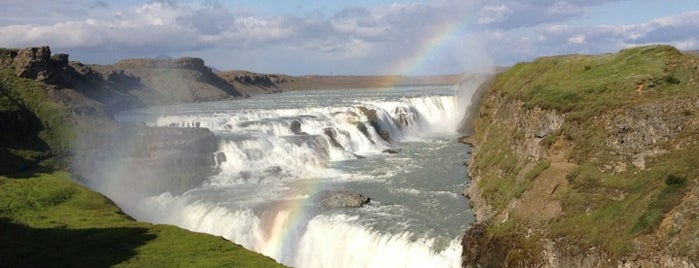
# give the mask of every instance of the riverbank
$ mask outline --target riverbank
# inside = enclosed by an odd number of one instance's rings
[[[699,175],[695,167],[699,160],[699,122],[698,59],[668,46],[648,46],[623,50],[618,53],[593,56],[575,55],[541,58],[529,63],[521,63],[500,74],[485,88],[474,124],[474,134],[467,141],[475,145],[468,170],[473,183],[464,192],[471,200],[478,223],[464,235],[464,266],[568,267],[635,266],[694,267],[699,261],[699,220],[694,209],[699,201]]]

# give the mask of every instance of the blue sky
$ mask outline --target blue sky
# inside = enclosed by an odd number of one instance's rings
[[[684,50],[699,49],[699,0],[523,0],[517,1],[495,0],[455,0],[411,1],[371,0],[301,1],[277,0],[240,1],[208,0],[183,1],[173,0],[150,1],[138,0],[114,1],[76,0],[4,0],[0,16],[0,47],[20,47],[50,45],[53,52],[69,53],[72,59],[87,63],[108,64],[123,58],[196,56],[203,58],[209,66],[223,70],[246,70],[269,73],[304,74],[398,74],[417,75],[461,72],[493,65],[507,65],[548,55],[578,53],[594,54],[612,52],[631,46],[660,43],[673,45]]]

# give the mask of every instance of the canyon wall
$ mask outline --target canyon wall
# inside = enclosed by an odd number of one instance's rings
[[[684,54],[669,46],[649,46],[623,50],[618,53],[595,56],[575,55],[542,58],[530,63],[521,63],[495,77],[484,91],[474,123],[474,134],[467,139],[474,147],[468,170],[472,181],[464,193],[471,200],[478,222],[468,230],[463,239],[464,267],[695,267],[699,261],[699,214],[696,210],[699,199],[699,104],[699,61],[696,56]]]

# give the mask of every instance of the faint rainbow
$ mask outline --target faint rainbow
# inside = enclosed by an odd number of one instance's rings
[[[395,80],[386,82],[391,86],[397,86],[404,78],[404,76],[419,75],[415,72],[423,68],[431,60],[438,56],[439,53],[444,51],[447,46],[458,39],[458,35],[466,28],[466,20],[450,20],[436,24],[433,28],[432,33],[419,40],[419,44],[416,50],[417,52],[410,56],[396,62],[388,67],[385,73],[398,75],[391,79]]]
[[[300,195],[307,195],[303,197],[295,196],[290,196],[288,202],[283,202],[274,208],[277,214],[270,224],[267,232],[269,236],[260,251],[264,254],[279,260],[283,258],[285,250],[292,247],[296,247],[295,243],[301,238],[311,216],[310,211],[314,206],[311,195],[321,191],[324,185],[321,179],[314,179],[300,185]]]
[[[294,246],[296,246],[292,244],[296,242],[294,235],[304,235],[298,232],[307,225],[310,218],[310,210],[314,207],[311,203],[312,201],[310,197],[300,198],[296,197],[276,207],[277,215],[271,224],[268,232],[269,236],[265,244],[261,250],[264,254],[278,259],[282,258],[284,250]],[[465,22],[455,21],[438,24],[434,28],[433,33],[422,39],[416,53],[412,57],[408,57],[390,66],[386,73],[393,74],[386,77],[382,84],[390,88],[400,84],[404,76],[414,75],[416,71],[423,67],[425,63],[432,59],[448,45],[465,26]],[[318,192],[323,188],[323,184],[322,180],[314,180],[301,187],[301,194],[306,195],[310,195]]]

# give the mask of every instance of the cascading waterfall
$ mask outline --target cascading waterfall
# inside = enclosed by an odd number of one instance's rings
[[[177,225],[190,230],[220,235],[249,249],[263,253],[285,264],[297,267],[458,267],[460,263],[459,235],[472,218],[466,201],[457,194],[464,186],[465,170],[457,164],[465,159],[464,148],[451,143],[465,111],[452,88],[435,89],[393,89],[387,92],[372,90],[294,92],[235,101],[183,105],[125,112],[117,117],[121,122],[142,123],[152,126],[208,128],[216,134],[219,146],[215,159],[219,172],[200,186],[179,195],[165,193],[136,200],[122,200],[112,196],[128,213],[140,220]],[[313,202],[312,196],[323,190],[353,190],[372,197],[372,203],[360,209],[326,209]]]

